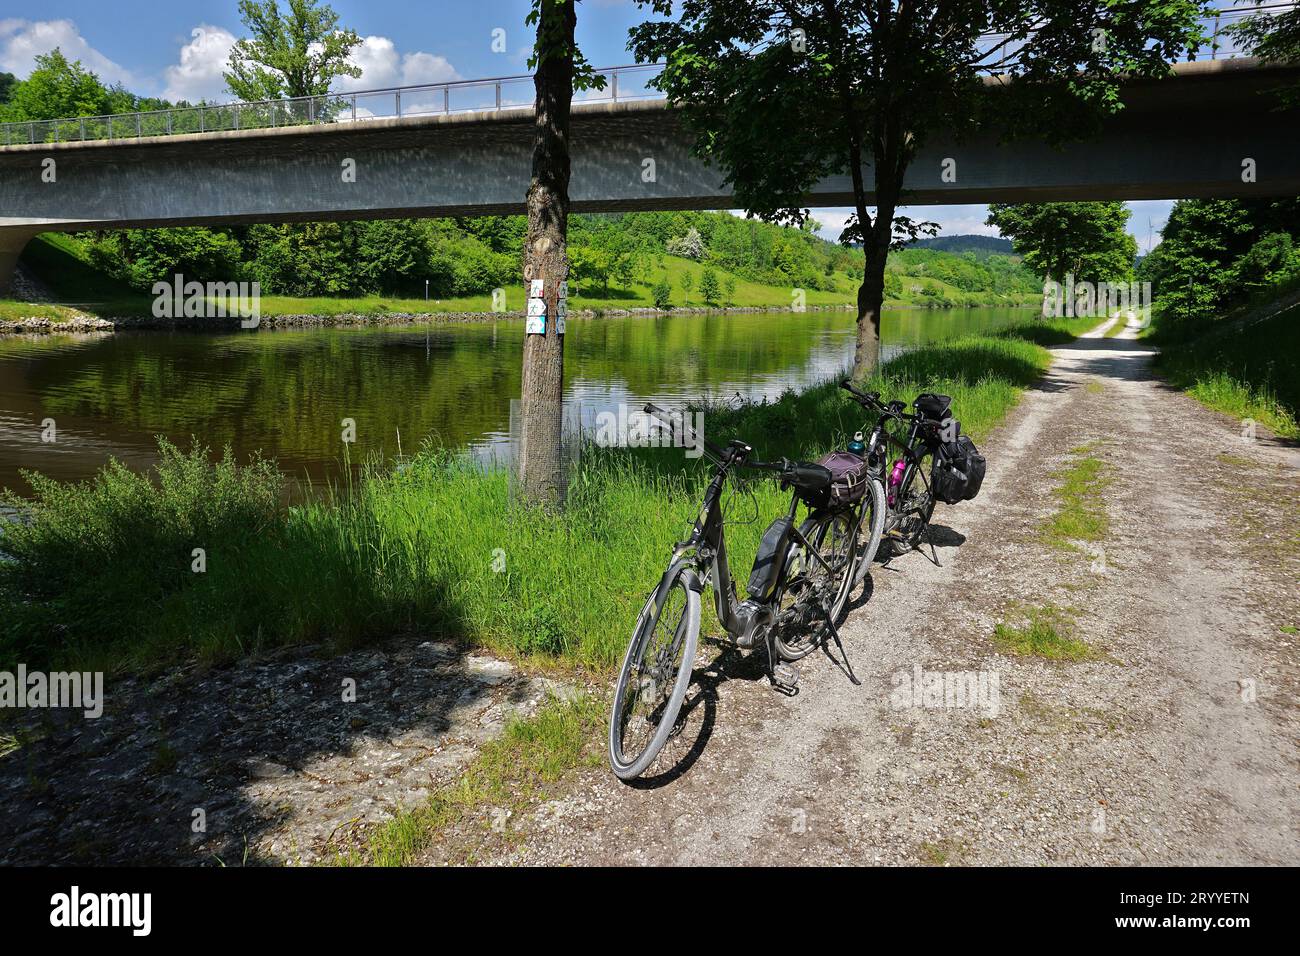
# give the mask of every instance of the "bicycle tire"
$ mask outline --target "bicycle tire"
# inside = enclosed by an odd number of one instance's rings
[[[671,577],[666,586],[660,586],[647,602],[628,647],[615,688],[609,726],[609,757],[611,769],[620,780],[629,781],[639,777],[656,759],[674,728],[690,681],[698,645],[700,622],[700,594],[688,581],[689,567],[680,565],[669,571]],[[641,662],[648,642],[658,633],[660,618],[672,595],[680,590],[684,594],[684,605],[681,617],[675,627],[674,642],[681,640],[681,651],[676,674],[672,676],[668,696],[654,721],[655,730],[642,750],[630,757],[624,753],[624,738],[630,713],[625,713],[629,704],[629,681],[635,666]]]
[[[886,500],[884,487],[880,480],[873,477],[868,482],[869,486],[867,494],[870,498],[871,520],[869,531],[857,556],[852,587],[860,585],[867,575],[879,549],[883,533],[886,514]],[[867,507],[869,503],[865,499],[861,507]],[[859,528],[859,536],[863,537]]]

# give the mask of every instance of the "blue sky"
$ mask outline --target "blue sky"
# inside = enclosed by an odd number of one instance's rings
[[[0,17],[0,69],[24,77],[32,67],[34,56],[58,46],[111,82],[120,82],[134,92],[178,99],[226,99],[220,74],[232,42],[241,34],[236,0],[6,0],[6,11]],[[365,73],[346,87],[362,89],[524,73],[532,36],[523,21],[530,7],[528,0],[333,0],[342,22],[366,39],[355,57]],[[599,67],[632,62],[626,47],[628,28],[645,16],[632,0],[582,0],[579,7],[578,42],[591,61]],[[984,224],[985,206],[914,207],[909,215],[941,223],[942,234],[996,233]],[[1157,239],[1172,202],[1133,202],[1129,227],[1144,252],[1152,230]],[[815,212],[828,239],[837,235],[848,209],[828,209]],[[505,52],[493,52],[494,30],[505,30]]]

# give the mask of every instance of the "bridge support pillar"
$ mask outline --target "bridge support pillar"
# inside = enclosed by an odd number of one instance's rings
[[[18,227],[0,228],[0,296],[11,295],[11,284],[18,258],[27,244],[38,232]]]

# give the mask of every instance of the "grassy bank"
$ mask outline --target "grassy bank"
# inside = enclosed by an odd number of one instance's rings
[[[513,655],[538,655],[602,669],[615,663],[645,593],[661,573],[669,547],[689,529],[708,473],[673,450],[587,450],[573,477],[567,510],[555,517],[510,504],[506,474],[484,473],[457,456],[430,448],[395,469],[374,468],[357,484],[291,509],[281,505],[283,477],[268,463],[210,462],[203,449],[165,448],[153,480],[112,464],[91,482],[69,485],[35,477],[28,523],[4,528],[0,549],[17,559],[0,564],[0,662],[146,671],[181,659],[228,660],[262,648],[314,640],[345,648],[407,632],[454,637]],[[910,399],[923,390],[951,393],[958,417],[977,440],[1000,420],[1049,362],[1040,342],[1070,337],[1068,328],[1038,324],[998,335],[969,337],[918,349],[886,364],[872,384],[887,396]],[[713,440],[743,437],[764,457],[809,458],[843,444],[864,422],[861,410],[831,382],[765,405],[707,411],[704,425]],[[728,503],[738,523],[728,528],[733,569],[743,576],[767,522],[785,506],[786,496],[765,480]]]
[[[1300,439],[1300,305],[1267,319],[1243,326],[1236,323],[1210,327],[1197,337],[1164,345],[1156,360],[1155,368],[1173,384],[1211,408],[1240,419],[1251,419],[1285,438]]]
[[[53,292],[59,304],[33,304],[0,299],[0,321],[39,317],[61,322],[81,312],[102,318],[151,316],[153,297],[131,289],[93,267],[75,238],[58,234],[43,234],[30,242],[22,260]],[[653,307],[652,286],[666,280],[671,290],[671,307],[704,307],[789,308],[795,303],[791,287],[760,284],[716,267],[676,256],[664,255],[662,268],[655,267],[646,282],[634,282],[625,287],[572,283],[571,309],[600,311]],[[407,298],[375,295],[352,297],[301,297],[262,295],[261,312],[263,316],[309,315],[314,316],[406,314],[492,313],[493,301],[490,293],[449,298]],[[931,276],[906,276],[899,293],[885,303],[889,308],[1032,305],[1039,297],[1025,293],[999,293],[965,290]],[[843,272],[827,276],[834,289],[803,289],[803,301],[810,306],[849,305],[856,301],[857,280]],[[705,302],[700,292],[705,271],[713,271],[723,289],[711,304]],[[522,283],[504,286],[506,309],[522,309],[527,298]],[[688,275],[692,291],[686,294],[681,284]]]

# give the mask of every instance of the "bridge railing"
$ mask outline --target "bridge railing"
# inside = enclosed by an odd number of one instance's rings
[[[530,74],[486,79],[459,81],[254,102],[184,106],[154,111],[0,124],[0,143],[5,145],[78,141],[115,141],[160,136],[339,123],[356,123],[370,120],[502,110],[533,105],[533,78]],[[1186,56],[1188,60],[1226,59],[1244,55],[1239,43],[1226,29],[1248,17],[1292,10],[1298,0],[1224,7],[1202,21],[1210,42]],[[621,102],[664,98],[650,83],[661,71],[661,64],[637,64],[599,69],[607,81],[605,90],[591,90],[575,95],[575,103]],[[995,43],[1004,38],[990,34],[985,40]]]

